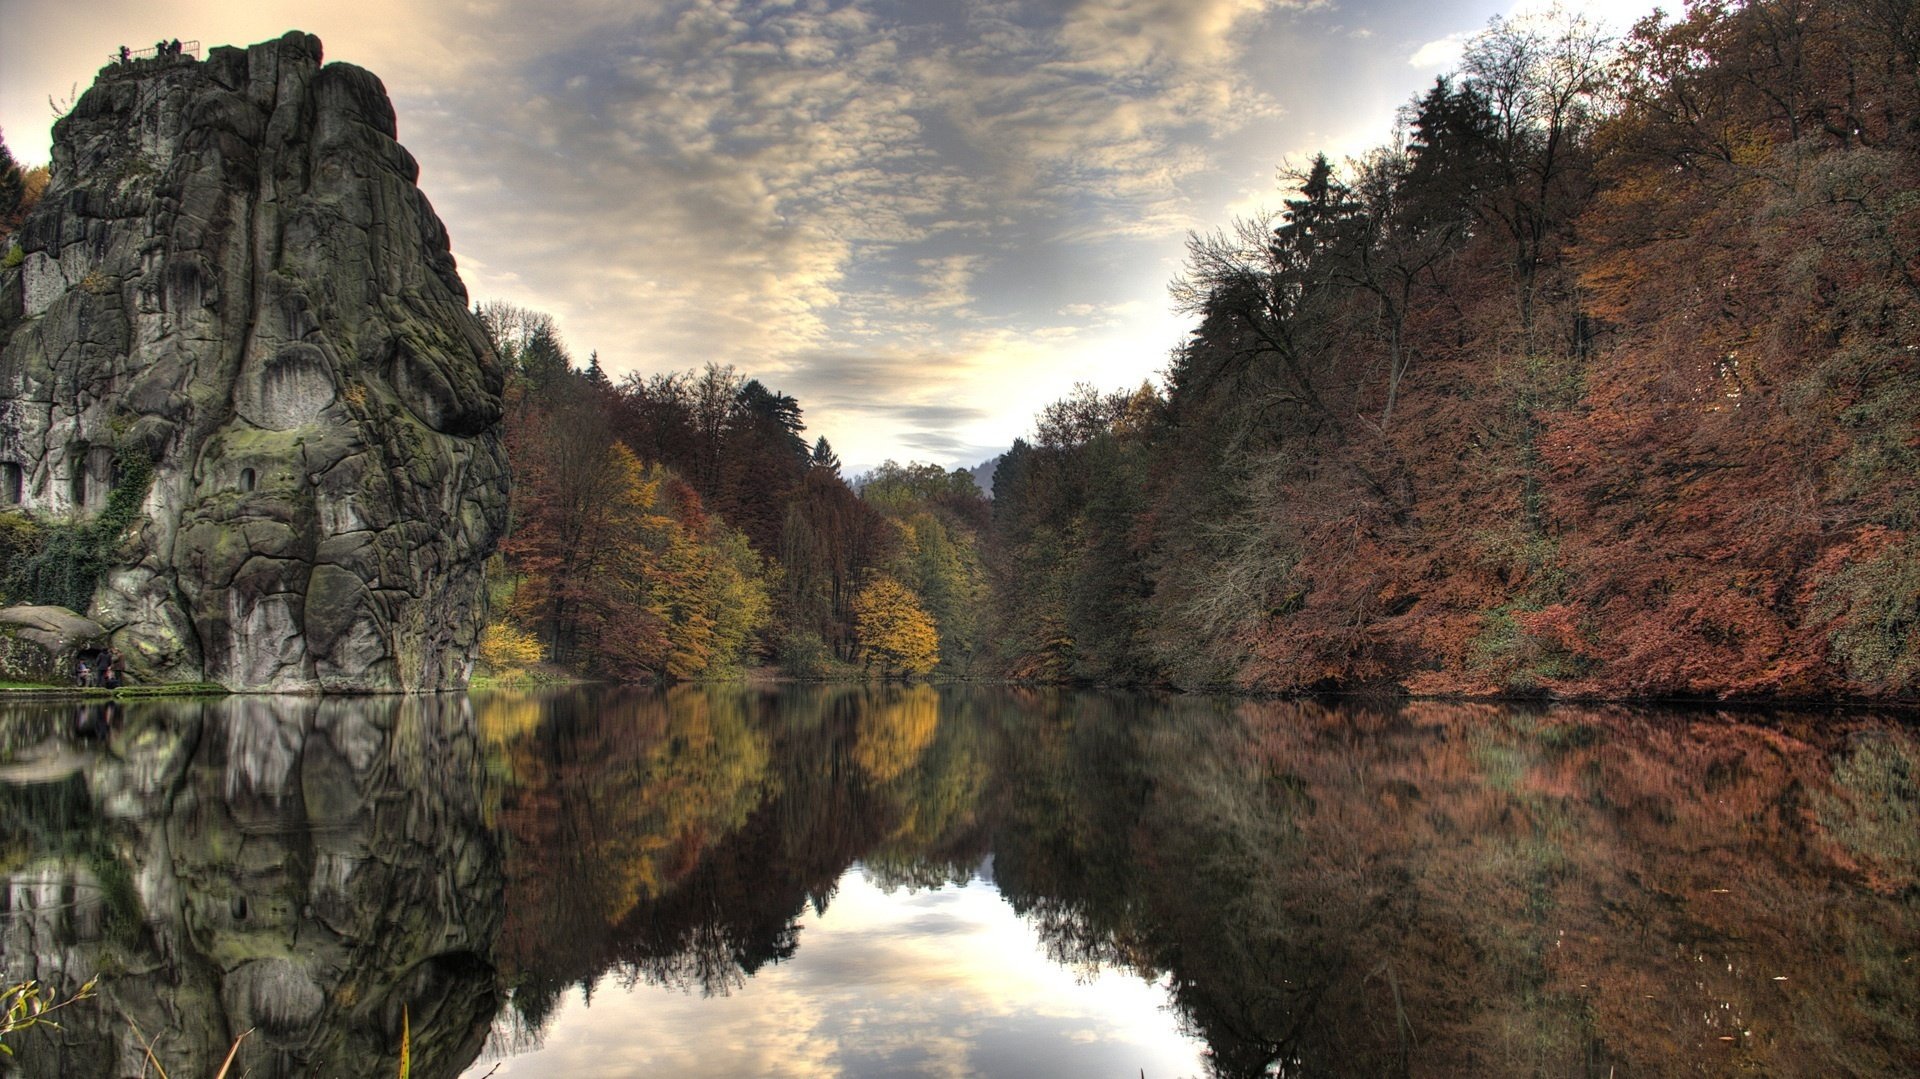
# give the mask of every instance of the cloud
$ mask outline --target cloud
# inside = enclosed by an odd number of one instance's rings
[[[1456,32],[1421,45],[1408,59],[1409,65],[1417,68],[1450,70],[1458,66],[1468,44],[1480,30]]]
[[[502,27],[435,36],[435,66],[468,58],[469,69],[444,72],[435,112],[451,121],[422,152],[463,176],[507,170],[526,204],[470,183],[455,190],[461,200],[492,198],[512,248],[491,237],[455,234],[482,295],[497,284],[519,302],[552,310],[614,370],[686,365],[680,358],[718,356],[746,367],[781,366],[842,336],[911,338],[939,328],[979,328],[975,289],[979,275],[1036,243],[1088,244],[1116,238],[1174,237],[1199,222],[1182,186],[1209,166],[1211,141],[1270,107],[1233,63],[1249,23],[1276,6],[1269,0],[1088,0],[1062,13],[1038,1],[971,5],[953,20],[888,21],[860,6],[701,0],[629,11],[617,5],[581,4],[539,22],[568,26],[520,39],[522,17],[502,8]],[[904,256],[900,274],[878,269]]]
[[[71,54],[91,72],[115,41],[96,41],[102,17],[134,42],[162,34],[249,43],[298,25],[323,36],[329,56],[375,70],[397,101],[402,139],[422,164],[422,185],[446,220],[471,294],[552,312],[578,354],[596,349],[609,372],[683,370],[716,360],[796,394],[844,452],[886,456],[896,447],[1004,445],[1044,403],[1090,372],[1135,382],[1179,337],[1159,340],[1164,287],[1186,230],[1221,225],[1225,204],[1273,177],[1273,124],[1310,107],[1279,78],[1325,63],[1317,88],[1351,73],[1330,50],[1362,48],[1383,67],[1400,58],[1349,36],[1346,23],[1367,17],[1366,3],[1340,13],[1340,33],[1312,33],[1331,6],[1302,0],[973,0],[942,5],[829,0],[560,0],[537,7],[492,0],[397,5],[347,0],[317,8],[287,0],[106,0],[84,19],[53,6],[7,2],[14,33],[0,41],[0,86],[16,96],[28,51]],[[962,405],[946,418],[907,410],[936,403]]]

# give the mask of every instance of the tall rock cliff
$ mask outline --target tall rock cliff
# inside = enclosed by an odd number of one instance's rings
[[[52,519],[101,513],[114,487],[152,483],[116,566],[101,577],[88,613],[107,627],[138,673],[157,680],[210,680],[241,690],[426,691],[462,685],[484,610],[483,563],[504,528],[508,479],[498,431],[503,372],[468,306],[443,226],[416,185],[418,165],[396,141],[395,113],[377,77],[349,64],[322,65],[318,39],[292,33],[255,47],[111,64],[54,130],[53,184],[16,238],[25,258],[0,278],[0,498]]]

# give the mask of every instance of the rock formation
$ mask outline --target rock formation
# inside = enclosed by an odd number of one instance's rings
[[[395,114],[378,78],[350,64],[322,65],[318,39],[295,32],[255,47],[110,65],[54,130],[53,183],[15,239],[25,258],[0,277],[0,499],[52,518],[99,512],[115,484],[151,473],[151,487],[117,566],[102,576],[89,611],[146,679],[215,681],[235,689],[353,691],[428,690],[462,685],[484,608],[482,565],[505,525],[507,472],[498,434],[503,371],[467,305],[444,228],[415,184],[418,165],[396,141]]]
[[[104,634],[103,627],[64,608],[43,606],[17,606],[0,610],[0,679],[68,685],[73,682],[83,648],[92,644]]]

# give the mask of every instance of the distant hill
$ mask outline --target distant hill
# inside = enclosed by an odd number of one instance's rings
[[[967,470],[975,483],[986,497],[991,498],[993,494],[993,482],[998,466],[1004,455],[996,456]]]

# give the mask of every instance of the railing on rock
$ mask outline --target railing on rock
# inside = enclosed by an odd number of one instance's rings
[[[197,40],[177,42],[169,42],[137,50],[123,49],[109,55],[109,62],[127,62],[162,58],[163,54],[168,57],[189,56],[196,60],[200,59],[201,43]]]

